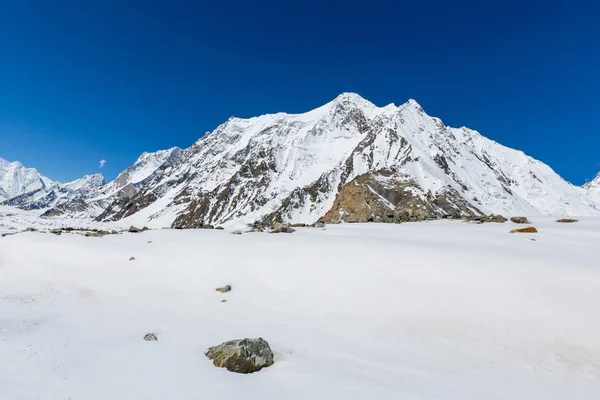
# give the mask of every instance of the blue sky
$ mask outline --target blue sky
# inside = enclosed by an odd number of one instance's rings
[[[600,106],[600,6],[593,1],[547,2],[426,1],[394,2],[311,1],[210,2],[154,1],[25,1],[0,1],[0,157],[33,166],[53,179],[65,181],[101,171],[109,180],[137,159],[141,153],[175,146],[186,147],[231,116],[248,117],[277,111],[302,112],[323,104],[345,91],[356,92],[378,105],[400,104],[412,97],[430,114],[453,126],[468,126],[505,145],[520,149],[552,166],[563,178],[580,185],[600,171],[600,134],[597,122]],[[98,167],[103,158],[107,165]]]

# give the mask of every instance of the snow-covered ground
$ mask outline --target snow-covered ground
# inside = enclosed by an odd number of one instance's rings
[[[54,229],[70,227],[80,229],[103,229],[107,230],[114,229],[122,229],[129,226],[126,222],[120,221],[112,223],[98,223],[88,219],[81,218],[63,217],[41,218],[40,215],[43,211],[37,210],[26,211],[14,207],[0,206],[0,234],[12,234],[21,232],[29,228],[45,231]]]
[[[375,224],[327,226],[326,230],[305,228],[291,234],[250,233],[239,236],[216,230],[163,230],[89,238],[74,234],[56,235],[30,232],[0,238],[0,399],[88,400],[127,399],[418,399],[599,399],[600,383],[600,219],[587,218],[575,224],[560,224],[542,218],[533,220],[539,234],[509,234],[515,223],[475,225],[452,220],[394,225]],[[278,354],[276,364],[253,375],[238,375],[215,367],[203,354],[208,347],[233,338],[264,337]],[[156,331],[159,342],[144,342],[143,335]],[[215,287],[232,284],[232,293],[219,294]]]

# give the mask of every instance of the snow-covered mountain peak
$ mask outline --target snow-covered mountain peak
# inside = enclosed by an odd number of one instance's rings
[[[98,189],[105,185],[105,180],[103,175],[98,173],[99,174],[95,174],[87,175],[81,178],[64,184],[63,186],[71,190],[80,190],[84,189],[88,190],[93,189]]]
[[[29,192],[50,186],[56,183],[39,173],[35,168],[26,168],[19,161],[11,162],[4,159],[0,158],[0,200],[5,200]]]
[[[140,162],[147,157],[150,153],[148,152],[143,152],[138,158],[135,162],[135,163],[139,163]]]
[[[136,184],[146,179],[150,176],[163,164],[168,160],[173,159],[172,161],[178,161],[182,151],[179,147],[174,147],[169,149],[150,153],[151,152],[145,152],[137,159],[135,163],[120,174],[112,183],[114,189],[118,189],[129,184]]]
[[[356,93],[350,92],[344,92],[337,97],[328,104],[336,104],[351,105],[357,108],[366,109],[370,109],[376,107],[373,103],[366,99]]]

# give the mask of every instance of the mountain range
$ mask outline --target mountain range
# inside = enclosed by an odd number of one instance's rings
[[[149,225],[194,228],[210,225],[269,223],[283,221],[294,223],[334,222],[397,222],[435,218],[480,216],[492,214],[577,216],[600,215],[600,177],[580,188],[566,182],[547,165],[518,151],[505,147],[467,128],[450,128],[439,119],[428,115],[416,101],[410,100],[399,106],[378,107],[354,93],[343,93],[331,102],[303,114],[276,113],[247,119],[231,118],[186,149],[175,148],[144,154],[112,182],[106,183],[101,175],[93,175],[65,184],[54,182],[32,169],[0,159],[0,200],[3,204],[30,210],[39,210],[41,215],[48,217],[63,215],[100,221],[115,221],[130,217]]]

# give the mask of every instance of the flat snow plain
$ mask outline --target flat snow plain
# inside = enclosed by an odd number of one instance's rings
[[[575,224],[560,224],[546,218],[532,220],[539,234],[509,234],[513,223],[476,225],[452,220],[401,224],[343,224],[320,229],[300,228],[293,234],[250,233],[239,236],[216,230],[159,230],[91,238],[75,234],[22,233],[0,239],[0,398],[8,400],[31,399],[91,400],[122,399],[381,399],[599,399],[600,391],[600,219],[586,218]],[[251,375],[239,375],[215,367],[203,354],[208,347],[233,338],[264,337],[278,355],[276,365]],[[148,343],[141,339],[147,332],[155,332],[160,340]],[[220,294],[214,288],[227,284],[233,285],[232,293]]]

